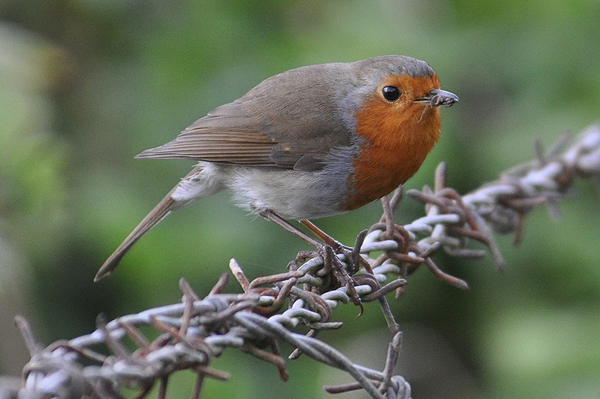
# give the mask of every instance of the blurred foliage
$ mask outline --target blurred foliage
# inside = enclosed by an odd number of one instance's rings
[[[460,95],[461,103],[443,113],[443,138],[408,187],[431,184],[433,167],[441,160],[449,162],[450,184],[463,193],[496,176],[501,170],[533,157],[533,139],[538,136],[549,146],[565,129],[576,132],[600,117],[600,4],[596,1],[537,1],[486,0],[268,1],[3,0],[0,10],[0,295],[22,297],[17,311],[33,318],[39,337],[48,342],[89,332],[99,311],[114,316],[177,300],[179,276],[187,276],[198,292],[205,294],[235,256],[251,278],[281,270],[306,245],[268,223],[232,206],[224,192],[174,214],[137,244],[114,275],[98,284],[91,283],[96,269],[153,205],[190,169],[190,162],[134,161],[132,155],[165,142],[214,107],[237,98],[266,77],[296,66],[329,61],[349,61],[387,53],[406,54],[428,61],[438,72],[443,87]],[[479,398],[597,398],[600,391],[600,349],[596,333],[600,324],[600,253],[597,248],[599,195],[590,182],[580,182],[577,195],[561,203],[563,217],[557,224],[544,212],[534,212],[526,222],[524,243],[514,249],[508,236],[499,239],[508,264],[504,273],[496,273],[490,261],[459,262],[439,258],[439,265],[469,282],[472,291],[458,292],[421,271],[411,278],[405,298],[392,304],[405,332],[402,372],[410,379],[414,397]],[[325,397],[319,386],[345,378],[324,369],[317,374],[308,358],[289,363],[291,379],[285,384],[278,381],[274,367],[228,352],[214,365],[232,373],[231,383],[208,383],[204,397]],[[336,309],[335,319],[346,322],[342,334],[331,332],[321,336],[367,366],[382,367],[387,334],[378,310],[367,306],[365,314],[356,320],[357,308]],[[318,221],[319,226],[347,243],[380,216],[376,203],[350,214]],[[420,213],[419,206],[406,199],[397,218],[405,223]],[[186,396],[191,382],[183,375],[181,384],[173,384]],[[0,366],[15,372],[15,357]]]

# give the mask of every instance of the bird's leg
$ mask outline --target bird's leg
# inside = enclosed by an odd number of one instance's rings
[[[319,228],[309,220],[300,220],[300,222],[319,238],[323,241],[324,245],[322,251],[321,249],[326,269],[329,265],[336,279],[347,288],[353,303],[361,309],[360,314],[362,314],[363,308],[358,294],[355,288],[356,282],[350,275],[357,273],[362,263],[368,273],[373,274],[372,270],[368,262],[360,256],[360,249],[368,231],[366,230],[361,231],[357,237],[354,248],[347,247],[329,235]],[[343,263],[334,254],[343,254],[352,268],[350,273],[346,270]]]
[[[335,253],[340,253],[343,248],[350,249],[350,248],[345,247],[339,242],[319,228],[309,220],[300,220],[300,223],[307,227],[311,232],[325,243],[325,244],[331,246]]]
[[[316,240],[308,235],[274,212],[268,209],[257,212],[259,215],[268,220],[276,224],[305,241],[316,248],[322,247],[322,243]]]
[[[344,245],[329,235],[319,228],[309,220],[300,220],[300,222],[327,245],[333,249],[335,253],[344,254],[353,267],[353,273],[357,272],[362,264],[368,272],[372,273],[370,265],[360,257],[360,249],[361,247],[367,232],[366,230],[359,233],[354,247],[352,248]]]
[[[367,270],[370,271],[370,266],[359,254],[359,250],[366,235],[366,231],[360,233],[355,248],[350,248],[343,245],[317,227],[311,222],[307,220],[302,220],[301,223],[322,240],[322,242],[314,239],[271,210],[267,209],[258,211],[258,214],[268,220],[273,222],[288,231],[297,236],[316,248],[317,252],[323,259],[324,263],[324,267],[321,272],[326,271],[332,273],[339,284],[347,288],[353,303],[361,308],[362,315],[362,305],[359,296],[354,287],[356,281],[350,276],[359,270],[359,263],[366,263]],[[352,268],[348,273],[345,264],[335,254],[344,254]]]

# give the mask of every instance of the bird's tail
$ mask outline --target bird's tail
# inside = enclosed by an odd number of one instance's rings
[[[97,281],[109,275],[115,269],[122,259],[137,241],[145,234],[160,222],[173,211],[192,202],[198,198],[212,194],[220,190],[221,187],[217,180],[207,181],[203,181],[198,177],[207,166],[200,162],[190,173],[186,176],[157,204],[120,245],[104,263],[100,268],[93,281]]]
[[[109,275],[115,269],[122,259],[139,239],[167,216],[179,205],[171,196],[171,192],[160,201],[125,239],[100,268],[93,281],[97,281]]]

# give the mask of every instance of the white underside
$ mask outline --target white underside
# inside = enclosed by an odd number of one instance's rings
[[[287,219],[307,219],[323,217],[343,213],[339,208],[341,200],[347,195],[347,179],[340,179],[339,171],[332,167],[316,172],[301,171],[273,168],[249,167],[201,162],[202,169],[196,173],[185,177],[172,191],[171,196],[178,203],[177,207],[186,205],[200,198],[208,196],[227,188],[233,192],[233,200],[236,205],[255,213],[268,209]]]

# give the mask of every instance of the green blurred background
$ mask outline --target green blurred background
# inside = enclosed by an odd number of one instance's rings
[[[231,205],[225,192],[175,213],[137,244],[114,275],[97,284],[91,283],[97,268],[138,222],[193,164],[185,161],[135,161],[133,155],[174,138],[183,128],[215,107],[240,96],[263,79],[283,70],[312,63],[355,60],[383,54],[405,54],[426,60],[436,69],[444,88],[460,95],[461,103],[443,111],[443,138],[407,188],[419,188],[432,182],[432,172],[439,161],[449,162],[449,183],[463,194],[496,177],[501,170],[533,157],[533,139],[539,136],[548,147],[564,131],[577,132],[600,117],[600,5],[598,1],[425,0],[315,1],[2,0],[0,8],[0,370],[18,375],[28,356],[11,320],[17,312],[31,320],[37,338],[46,343],[93,331],[96,315],[102,311],[110,318],[179,300],[178,279],[184,275],[203,296],[235,256],[250,278],[280,272],[305,244],[274,226]],[[598,247],[600,197],[592,181],[579,181],[574,195],[561,203],[562,219],[556,223],[543,208],[528,215],[523,244],[513,248],[510,237],[498,237],[508,265],[503,273],[496,272],[491,260],[457,261],[440,256],[435,259],[443,269],[468,281],[472,289],[465,293],[437,281],[424,268],[411,277],[405,298],[391,303],[405,334],[399,370],[412,384],[414,398],[600,398],[600,251]],[[320,386],[350,381],[348,377],[304,359],[289,363],[290,381],[281,383],[274,367],[231,349],[213,365],[232,373],[230,383],[208,381],[203,397],[259,398],[328,397]],[[361,364],[381,369],[389,336],[377,306],[369,304],[359,319],[353,306],[336,309],[333,319],[346,322],[343,329],[320,336]],[[375,203],[351,214],[319,221],[318,225],[347,244],[380,216],[380,205]],[[421,206],[407,199],[398,212],[397,220],[406,223],[420,215]],[[182,372],[169,397],[189,396],[191,376]],[[230,281],[229,291],[240,290]]]

